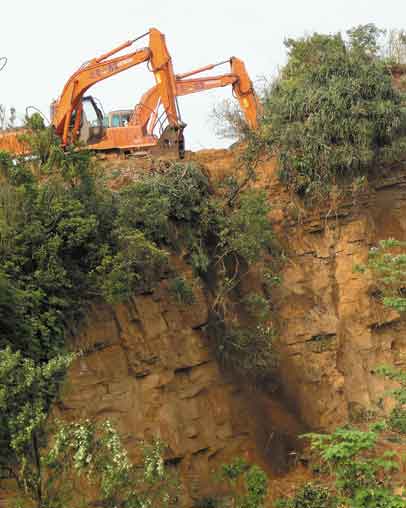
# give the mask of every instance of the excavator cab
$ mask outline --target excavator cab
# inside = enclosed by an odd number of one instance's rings
[[[92,96],[87,96],[82,98],[82,108],[78,139],[87,145],[99,142],[104,137],[106,130],[104,124],[104,116],[102,110]],[[73,126],[75,122],[75,113],[72,117]]]
[[[109,112],[107,120],[107,126],[115,128],[118,127],[128,127],[131,117],[133,113],[133,110],[125,109],[127,110],[116,110]]]
[[[73,137],[86,145],[99,142],[105,135],[106,129],[104,123],[104,116],[101,108],[92,96],[84,96],[81,100],[77,108],[71,113],[69,131]],[[57,101],[54,101],[51,105],[50,111],[51,123],[53,123],[55,115]]]

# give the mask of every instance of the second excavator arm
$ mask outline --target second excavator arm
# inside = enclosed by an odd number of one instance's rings
[[[211,64],[206,66],[183,74],[179,74],[175,76],[175,84],[176,96],[183,96],[221,87],[232,86],[234,96],[236,97],[244,114],[245,119],[249,127],[253,129],[257,128],[260,106],[251,81],[247,72],[244,62],[233,56],[230,60],[216,64]],[[160,93],[158,86],[154,86],[143,95],[140,102],[135,108],[129,124],[140,126],[144,133],[152,134],[158,117],[157,110],[161,100]],[[197,77],[191,77],[213,69],[218,66],[230,62],[231,72],[215,76]]]
[[[194,75],[210,70],[227,62],[221,62],[218,64],[212,64],[190,72],[176,75],[176,88],[178,96],[186,95],[212,89],[231,85],[235,96],[239,103],[249,127],[253,129],[257,128],[259,108],[258,100],[255,93],[252,82],[249,76],[243,61],[235,57],[231,57],[229,60],[232,72],[216,76],[212,76],[187,79]]]

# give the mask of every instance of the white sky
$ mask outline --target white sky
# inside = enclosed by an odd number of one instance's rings
[[[165,34],[176,72],[181,72],[236,56],[243,58],[253,81],[263,76],[272,76],[285,59],[284,38],[300,36],[315,31],[327,33],[346,30],[354,25],[372,22],[383,28],[406,28],[406,0],[133,0],[0,0],[0,54],[9,57],[8,65],[0,74],[0,103],[16,107],[18,112],[23,113],[27,105],[36,105],[48,116],[50,101],[59,95],[66,80],[81,63],[147,31],[151,27],[156,27]],[[216,138],[210,116],[213,106],[225,98],[231,97],[231,89],[226,88],[180,98],[181,115],[188,125],[185,133],[189,149],[227,146],[231,141]],[[143,64],[94,86],[89,92],[101,100],[106,111],[121,108],[132,108],[147,89],[154,84],[154,77]]]

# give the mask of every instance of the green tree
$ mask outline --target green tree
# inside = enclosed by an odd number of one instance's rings
[[[231,504],[232,508],[264,508],[268,492],[268,481],[267,476],[263,470],[257,465],[249,465],[242,458],[237,458],[231,463],[223,465],[220,471],[220,478],[228,484],[232,493],[231,500]]]
[[[365,431],[349,427],[336,429],[332,434],[309,434],[305,437],[310,439],[312,449],[319,453],[321,460],[330,470],[334,479],[334,484],[340,503],[353,508],[369,508],[373,506],[377,508],[402,508],[405,504],[405,498],[393,493],[391,474],[399,470],[399,459],[394,452],[379,453],[378,446],[381,433],[385,428],[385,424],[375,424]]]
[[[175,476],[166,468],[163,458],[163,445],[157,441],[150,445],[144,445],[144,461],[138,466],[132,464],[117,432],[109,421],[98,424],[88,421],[54,425],[54,432],[49,433],[48,406],[55,396],[55,383],[47,383],[56,378],[60,381],[72,358],[67,356],[55,359],[40,367],[35,366],[32,360],[22,358],[20,354],[7,349],[0,352],[0,443],[2,447],[0,462],[0,478],[9,477],[16,481],[20,506],[34,506],[38,508],[59,508],[95,502],[106,508],[123,507],[157,506],[168,507],[177,502],[177,482]]]
[[[11,347],[13,346],[17,348],[19,344],[24,344],[25,338],[28,332],[24,318],[24,307],[22,293],[16,289],[9,279],[4,274],[0,272],[0,343],[4,347],[7,345]]]
[[[116,303],[128,299],[132,294],[151,291],[160,279],[164,277],[168,263],[168,253],[159,248],[152,242],[147,239],[142,231],[136,230],[132,232],[127,230],[117,234],[117,243],[119,247],[117,254],[103,256],[101,263],[96,269],[100,283],[101,292],[107,302]]]
[[[367,264],[355,266],[355,271],[364,272],[367,268],[371,273],[373,278],[379,290],[382,300],[383,305],[399,312],[406,312],[406,300],[403,289],[406,284],[406,254],[405,252],[406,242],[393,239],[387,239],[379,242],[378,246],[370,249]]]
[[[390,366],[380,366],[374,371],[379,375],[396,382],[398,386],[387,393],[389,395],[395,400],[395,405],[389,414],[388,423],[390,429],[401,434],[406,434],[406,371],[394,368]]]
[[[281,499],[277,501],[276,508],[338,508],[338,501],[330,491],[328,487],[313,483],[308,483],[297,489],[293,497],[289,499]]]
[[[28,146],[31,154],[38,159],[39,164],[45,164],[50,156],[54,146],[55,146],[60,142],[52,127],[46,127],[42,116],[38,113],[34,113],[34,114],[26,118],[25,125],[25,133],[19,136],[21,142]]]
[[[143,459],[141,463],[136,465],[131,462],[119,435],[111,422],[107,421],[98,424],[87,421],[60,425],[52,439],[52,444],[49,450],[43,452],[41,459],[44,469],[43,479],[44,499],[41,505],[37,504],[38,508],[51,506],[56,507],[77,506],[79,499],[84,507],[94,503],[107,508],[114,508],[118,506],[125,508],[134,508],[149,506],[165,508],[178,505],[178,482],[176,476],[165,464],[163,456],[165,446],[159,441],[142,445]],[[27,492],[27,497],[37,501],[35,493]]]
[[[73,355],[62,355],[40,365],[36,364],[32,359],[24,358],[20,352],[14,352],[8,347],[0,351],[0,477],[10,477],[15,479],[20,489],[30,489],[40,502],[42,496],[41,489],[41,480],[42,474],[40,457],[42,448],[46,442],[46,436],[45,429],[50,405],[57,395],[59,385],[63,381],[66,370],[73,359]]]
[[[288,50],[288,62],[271,88],[264,95],[264,114],[260,136],[265,146],[278,157],[281,179],[298,192],[312,193],[325,190],[340,175],[352,176],[371,169],[382,160],[394,160],[402,154],[404,146],[402,139],[405,123],[400,94],[393,88],[389,68],[378,56],[380,30],[373,25],[358,26],[349,31],[346,39],[340,34],[329,35],[317,34],[297,39],[288,39],[285,43]]]

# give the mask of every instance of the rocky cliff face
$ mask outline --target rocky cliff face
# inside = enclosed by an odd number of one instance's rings
[[[402,169],[379,175],[366,187],[333,195],[328,207],[307,209],[277,182],[274,163],[262,165],[260,184],[268,190],[273,210],[270,218],[287,255],[282,271],[283,285],[275,291],[272,299],[279,327],[280,367],[279,387],[276,393],[269,394],[227,377],[217,364],[210,351],[210,344],[204,330],[208,314],[208,301],[201,287],[196,293],[196,303],[188,307],[178,305],[169,294],[164,283],[155,294],[135,297],[129,304],[113,307],[99,305],[92,308],[82,333],[74,343],[86,352],[70,371],[68,389],[61,408],[65,416],[71,418],[94,416],[115,419],[131,451],[138,440],[158,435],[169,445],[171,460],[178,465],[189,490],[189,498],[198,498],[214,492],[210,474],[219,464],[237,455],[258,461],[272,473],[285,472],[296,446],[295,435],[306,429],[328,429],[366,414],[374,408],[388,386],[371,372],[376,364],[391,363],[403,367],[406,363],[406,325],[397,314],[383,309],[376,296],[373,283],[367,276],[354,272],[353,267],[367,260],[368,250],[381,239],[392,237],[403,239],[406,234],[406,176]],[[214,176],[228,172],[234,165],[232,152],[223,151],[204,151],[194,157],[205,165]]]
[[[113,307],[101,304],[91,308],[80,335],[74,338],[74,348],[84,352],[70,370],[62,402],[57,409],[58,415],[68,419],[91,418],[108,418],[115,422],[133,459],[137,460],[140,440],[159,437],[169,446],[169,461],[178,466],[186,489],[185,497],[190,500],[213,494],[211,474],[221,463],[241,455],[250,460],[261,460],[257,451],[257,424],[242,388],[224,376],[211,354],[204,328],[208,318],[208,304],[202,288],[195,289],[196,302],[188,306],[178,304],[163,282],[154,294],[134,297],[129,303]]]
[[[375,408],[387,388],[384,381],[373,374],[373,367],[385,363],[406,366],[406,325],[396,312],[384,310],[379,301],[373,281],[364,274],[354,272],[354,265],[367,262],[368,250],[382,239],[391,238],[404,239],[406,234],[406,181],[404,172],[400,171],[378,176],[362,191],[349,192],[338,202],[331,201],[329,209],[303,214],[290,203],[279,218],[279,227],[287,246],[288,258],[283,271],[283,286],[274,297],[281,328],[281,345],[282,349],[281,376],[283,391],[298,415],[311,428],[332,428],[349,420],[356,420]],[[300,217],[289,218],[296,211]]]
[[[199,498],[215,494],[220,487],[213,483],[211,474],[219,465],[239,455],[258,462],[269,471],[272,480],[271,489],[275,497],[286,493],[286,484],[279,478],[295,460],[296,435],[307,429],[328,429],[366,414],[373,409],[387,387],[383,380],[372,374],[375,365],[388,362],[400,366],[406,366],[406,324],[397,313],[384,310],[378,300],[372,279],[353,271],[354,264],[366,262],[369,248],[382,239],[390,237],[404,239],[406,234],[406,173],[400,169],[379,175],[365,188],[333,195],[328,207],[307,209],[278,183],[273,163],[262,165],[260,183],[268,192],[273,208],[270,219],[287,255],[282,271],[283,285],[273,292],[272,300],[279,329],[280,369],[278,390],[272,394],[234,379],[222,371],[211,353],[205,327],[208,317],[208,299],[202,287],[195,290],[196,303],[189,306],[179,305],[169,293],[165,280],[154,294],[134,297],[128,304],[115,306],[100,304],[91,307],[81,333],[73,339],[74,347],[84,352],[71,369],[63,400],[55,411],[68,419],[88,417],[110,418],[116,422],[130,452],[136,460],[137,443],[143,439],[158,436],[169,445],[169,461],[179,468],[185,486],[185,497],[190,505]],[[232,152],[206,151],[192,157],[205,164],[214,176],[230,171],[234,164]],[[299,466],[286,477],[291,484],[303,474]]]
[[[406,175],[403,167],[380,170],[366,186],[340,186],[333,190],[328,203],[321,206],[305,207],[298,197],[292,195],[278,182],[275,164],[271,162],[261,165],[259,185],[267,189],[273,209],[270,219],[286,253],[287,259],[282,269],[282,286],[274,292],[272,299],[279,326],[281,360],[280,381],[280,398],[308,429],[330,429],[349,420],[355,420],[375,408],[387,387],[384,381],[373,374],[372,370],[377,364],[390,363],[402,368],[406,365],[406,324],[396,312],[385,310],[380,303],[373,281],[367,275],[354,272],[354,266],[367,262],[368,250],[382,239],[393,238],[404,240],[406,233]],[[232,167],[232,153],[222,152],[218,162],[214,153],[208,151],[200,153],[200,158],[214,174],[227,172],[227,167]]]

